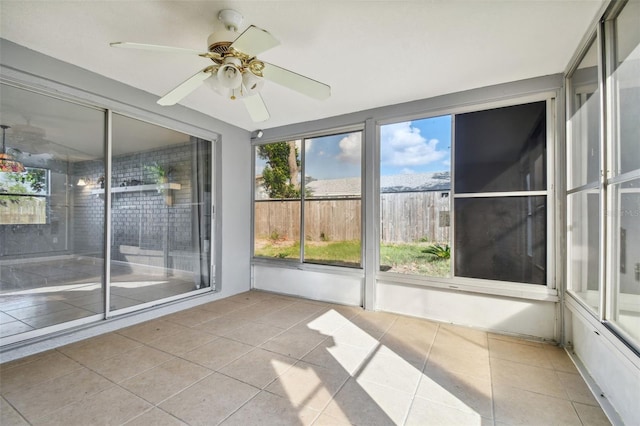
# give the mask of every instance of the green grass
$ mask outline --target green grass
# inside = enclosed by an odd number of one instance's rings
[[[450,265],[449,259],[440,259],[425,252],[432,244],[422,242],[407,244],[382,244],[380,248],[380,258],[381,270],[406,274],[412,274],[437,277],[449,277]],[[359,241],[337,241],[333,242],[306,242],[305,247],[305,261],[313,263],[321,263],[356,267],[360,266],[361,247]],[[298,242],[294,244],[280,244],[269,243],[260,248],[256,248],[255,253],[256,257],[263,257],[289,259],[299,259],[300,247]]]
[[[305,261],[315,263],[324,263],[360,267],[361,250],[359,241],[339,241],[337,242],[307,242],[305,245]],[[299,259],[300,246],[298,242],[292,245],[270,244],[255,250],[255,255],[259,257],[272,257],[286,259]]]
[[[382,244],[380,248],[380,260],[381,270],[400,273],[420,275],[436,277],[445,277],[449,276],[450,270],[450,260],[437,258],[430,254],[423,251],[432,245],[428,243],[412,243],[410,244]]]

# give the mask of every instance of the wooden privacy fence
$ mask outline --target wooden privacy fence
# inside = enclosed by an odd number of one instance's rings
[[[0,196],[0,225],[15,224],[47,224],[47,200],[43,197],[34,197]]]
[[[449,192],[402,192],[402,193],[381,193],[381,237],[383,242],[413,242],[417,241],[444,242],[449,241]],[[322,241],[334,241],[357,240],[361,239],[361,199],[357,198],[310,199],[305,201],[305,240]],[[255,234],[257,238],[298,240],[300,235],[300,200],[256,200],[255,205]]]

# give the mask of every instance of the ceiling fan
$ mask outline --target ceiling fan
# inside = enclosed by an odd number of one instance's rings
[[[238,29],[244,17],[235,10],[227,9],[220,12],[218,18],[224,24],[224,28],[213,32],[208,38],[208,51],[203,53],[197,50],[147,44],[124,42],[109,43],[113,47],[139,49],[162,52],[197,55],[211,60],[213,64],[202,69],[160,98],[157,103],[161,105],[174,105],[205,82],[209,83],[216,92],[232,100],[241,98],[253,121],[258,122],[267,120],[270,116],[260,93],[265,79],[319,100],[327,99],[330,95],[330,86],[312,79],[258,59],[257,55],[278,45],[279,41],[268,32],[252,25],[238,36]]]

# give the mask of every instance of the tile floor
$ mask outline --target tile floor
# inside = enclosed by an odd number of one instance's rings
[[[103,265],[101,260],[88,257],[70,257],[65,259],[0,265],[0,338],[90,316],[103,312],[102,279]],[[112,283],[110,299],[112,311],[159,299],[186,293],[194,290],[194,282],[185,277],[165,276],[163,268],[147,268],[120,262],[111,266]]]
[[[557,347],[434,322],[252,291],[29,357],[0,364],[1,425],[92,425],[97,424],[158,425],[349,425],[499,425],[534,424],[603,425],[610,424],[565,352]]]

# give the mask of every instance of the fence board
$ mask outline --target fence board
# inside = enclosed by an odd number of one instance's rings
[[[443,213],[448,216],[450,208],[449,192],[403,192],[401,193],[383,193],[380,198],[381,214],[381,238],[383,242],[412,242],[423,240],[434,242],[448,242],[450,226],[447,217],[440,218]],[[319,199],[305,201],[305,240],[319,241],[323,239],[331,241],[352,240],[359,240],[361,235],[361,199]],[[255,234],[257,238],[274,238],[298,240],[300,235],[300,200],[261,200],[255,202]]]

